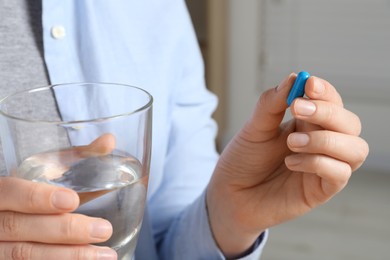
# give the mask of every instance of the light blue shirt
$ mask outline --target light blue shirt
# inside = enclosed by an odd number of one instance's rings
[[[203,65],[193,28],[183,0],[42,0],[42,16],[44,47],[44,57],[52,84],[87,81],[92,82],[108,82],[129,84],[143,88],[154,96],[153,139],[151,173],[149,182],[147,207],[136,253],[136,259],[224,259],[213,238],[208,221],[204,192],[218,158],[214,143],[217,127],[211,116],[217,104],[216,97],[205,88]],[[265,239],[259,239],[253,250],[244,259],[258,259]]]

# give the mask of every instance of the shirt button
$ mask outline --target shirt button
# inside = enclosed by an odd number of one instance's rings
[[[63,39],[65,36],[65,28],[62,26],[53,26],[51,29],[51,34],[54,39]]]
[[[75,125],[70,127],[72,128],[70,129],[75,130],[80,130],[84,128],[84,126],[82,125]]]

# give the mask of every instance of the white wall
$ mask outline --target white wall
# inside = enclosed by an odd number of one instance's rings
[[[229,89],[226,131],[224,135],[225,144],[249,116],[260,93],[265,89],[273,86],[289,72],[304,69],[331,81],[343,95],[346,107],[360,116],[363,124],[363,137],[370,143],[370,155],[365,165],[366,168],[390,172],[390,99],[390,29],[390,0],[320,0],[316,1],[304,0],[230,0],[229,21],[230,32],[229,37]]]
[[[257,99],[259,92],[257,85],[257,76],[258,62],[257,58],[258,36],[257,31],[258,15],[257,4],[255,0],[243,0],[245,1],[230,0],[229,3],[228,26],[229,30],[228,37],[228,56],[229,61],[228,72],[228,89],[226,115],[227,113],[226,131],[223,135],[225,144],[243,124],[250,114]]]

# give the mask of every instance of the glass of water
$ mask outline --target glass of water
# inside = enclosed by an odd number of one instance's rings
[[[28,90],[10,95],[0,101],[0,132],[7,172],[11,176],[67,187],[76,191],[80,198],[80,206],[76,212],[106,219],[113,225],[113,235],[108,241],[100,245],[108,246],[116,250],[120,259],[132,259],[142,221],[146,199],[150,162],[152,119],[152,96],[146,91],[136,87],[118,84],[98,83],[76,83],[56,85]]]

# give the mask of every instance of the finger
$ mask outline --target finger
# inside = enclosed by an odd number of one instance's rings
[[[252,140],[253,141],[262,141],[267,140],[276,134],[283,119],[287,106],[286,99],[293,83],[296,77],[296,74],[290,74],[287,78],[274,89],[270,89],[264,92],[260,97],[250,121],[246,124],[246,131]]]
[[[111,133],[107,133],[102,135],[96,139],[91,143],[88,145],[75,147],[75,151],[79,154],[80,157],[89,157],[100,156],[105,155],[110,153],[115,149],[116,145],[116,141],[114,135],[110,134]]]
[[[299,153],[322,154],[348,163],[354,171],[361,166],[368,154],[368,145],[364,140],[359,137],[323,130],[325,131],[318,131],[303,133],[293,133],[288,136],[287,144],[290,150],[294,152]]]
[[[301,98],[296,100],[295,100],[291,107],[291,112],[294,117],[305,122],[320,126],[325,129],[342,133],[358,136],[361,131],[361,123],[359,117],[353,113],[336,104],[325,101],[311,100]]]
[[[321,188],[327,196],[331,196],[335,194],[344,188],[352,174],[352,170],[349,164],[346,163],[327,156],[320,155],[304,154],[294,154],[286,157],[285,162],[287,167],[292,171],[309,173],[313,173],[315,174],[324,180],[321,184]]]
[[[14,211],[26,213],[35,213],[39,214],[56,213],[69,212],[75,210],[79,204],[79,198],[76,192],[69,189],[43,183],[39,183],[12,177],[0,177],[0,196],[1,200],[0,205],[0,211]]]
[[[343,103],[342,99],[340,95],[337,91],[334,86],[333,86],[327,81],[317,77],[311,76],[307,81],[305,85],[305,93],[308,98],[314,100],[318,100],[327,101],[335,106],[343,107]],[[320,125],[316,125],[316,124],[305,121],[297,121],[297,129],[301,129],[298,131],[314,131],[324,129]],[[300,99],[296,99],[291,106],[291,112],[293,112],[295,106],[296,106],[295,102],[299,102]]]
[[[38,215],[24,214],[12,212],[0,212],[0,241],[30,241],[54,244],[84,244],[104,242],[109,239],[112,234],[112,226],[107,220],[89,217],[79,214]]]
[[[327,81],[323,79],[313,76],[311,76],[307,81],[305,85],[305,95],[309,97],[310,99],[326,101],[334,103],[334,104],[339,106],[343,106],[343,102],[341,97],[333,85],[332,85]]]
[[[89,145],[73,147],[68,149],[62,150],[55,152],[49,152],[36,155],[33,158],[41,163],[46,166],[42,168],[41,175],[45,177],[50,180],[54,179],[59,178],[75,163],[79,161],[84,158],[102,156],[106,155],[110,153],[114,150],[116,146],[116,142],[115,137],[111,134],[107,133],[102,135],[96,139],[91,143]],[[21,164],[20,168],[26,167],[31,168],[30,164],[27,160]]]
[[[89,245],[77,246],[51,245],[47,245],[35,243],[19,243],[5,242],[0,244],[0,259],[19,259],[40,260],[45,259],[68,260],[70,259],[75,260],[102,260],[117,259],[117,255],[115,251],[109,248],[105,247],[100,247]]]

